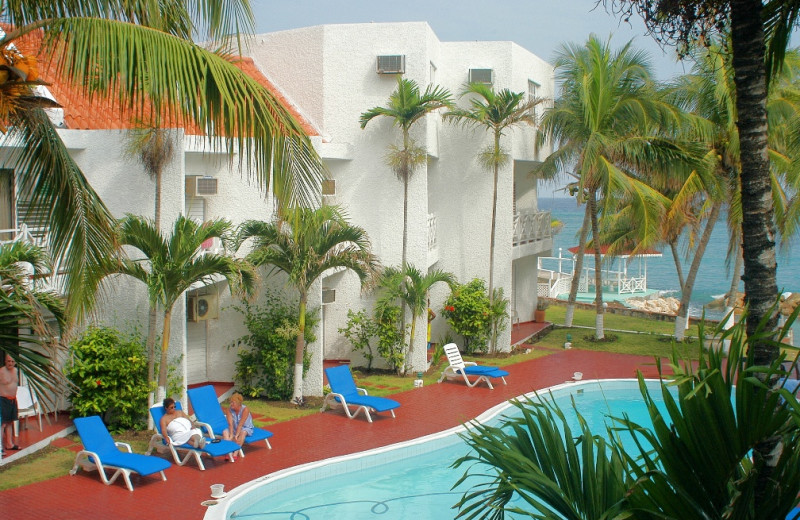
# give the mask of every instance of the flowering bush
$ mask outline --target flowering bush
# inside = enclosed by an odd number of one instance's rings
[[[64,371],[73,386],[70,396],[72,407],[72,417],[81,417],[99,414],[111,431],[144,428],[147,409],[147,361],[143,339],[136,335],[125,335],[116,329],[107,327],[91,327],[70,346],[70,359]]]
[[[470,353],[478,351],[486,352],[491,333],[492,315],[489,298],[484,281],[479,279],[475,279],[468,283],[456,286],[444,303],[443,314],[446,320],[455,333],[463,336],[465,352]]]

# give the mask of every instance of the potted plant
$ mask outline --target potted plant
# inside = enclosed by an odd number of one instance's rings
[[[536,309],[534,313],[534,321],[536,322],[543,323],[545,320],[546,310],[549,306],[549,301],[545,300],[546,299],[538,298]]]

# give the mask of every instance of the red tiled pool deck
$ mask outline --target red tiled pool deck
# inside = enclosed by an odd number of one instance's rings
[[[657,374],[653,359],[648,357],[592,352],[572,349],[509,366],[508,385],[497,384],[493,391],[484,386],[468,388],[461,382],[435,384],[393,395],[401,404],[396,417],[377,415],[371,424],[361,417],[349,420],[339,411],[328,411],[273,425],[272,451],[263,445],[246,447],[246,457],[233,463],[206,459],[206,471],[201,471],[192,463],[186,466],[173,465],[166,472],[166,483],[157,477],[132,476],[134,491],[128,491],[121,479],[110,486],[103,485],[95,472],[80,471],[74,476],[67,475],[47,481],[0,492],[0,508],[4,518],[45,520],[60,519],[130,519],[153,518],[201,520],[206,508],[200,503],[209,498],[210,484],[223,483],[228,490],[274,471],[304,463],[388,445],[448,429],[470,420],[493,406],[520,395],[567,381],[575,371],[583,372],[584,379],[621,378],[634,377],[638,369],[650,378]]]

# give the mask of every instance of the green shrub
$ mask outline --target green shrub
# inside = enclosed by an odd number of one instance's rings
[[[348,319],[346,326],[338,329],[339,333],[343,335],[351,344],[354,352],[362,352],[367,360],[367,370],[371,370],[374,357],[375,354],[371,342],[377,335],[377,323],[367,315],[366,311],[362,310],[356,313],[349,309],[347,315]]]
[[[464,339],[464,350],[469,354],[480,351],[485,353],[492,331],[493,313],[484,281],[476,278],[466,284],[461,284],[456,286],[444,303],[443,314],[446,320],[455,333],[461,335]]]
[[[146,424],[148,386],[147,379],[147,363],[144,340],[140,335],[126,335],[113,328],[92,326],[82,336],[70,345],[70,358],[64,371],[73,386],[70,395],[72,406],[72,417],[100,415],[111,431],[134,429],[143,429]]]
[[[234,378],[243,393],[251,397],[263,397],[274,400],[288,400],[292,398],[296,341],[298,322],[298,306],[296,302],[287,302],[274,292],[266,292],[266,303],[262,306],[252,306],[246,303],[236,309],[243,313],[249,334],[239,339],[236,344],[245,343],[250,349],[240,351],[236,362]],[[306,318],[305,339],[308,344],[316,340],[313,330],[319,321],[318,312],[307,312]],[[306,352],[304,358],[304,372],[309,367],[310,355]]]
[[[405,332],[402,326],[402,320],[403,312],[401,307],[387,299],[383,299],[378,302],[375,311],[375,320],[378,339],[378,352],[380,356],[386,360],[392,369],[398,371],[403,368],[405,359],[404,351],[405,343]],[[409,328],[407,324],[406,329]]]

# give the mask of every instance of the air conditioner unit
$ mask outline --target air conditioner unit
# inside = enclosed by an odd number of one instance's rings
[[[493,84],[493,69],[469,69],[469,83],[481,83],[489,85]]]
[[[218,299],[216,294],[208,294],[204,295],[190,295],[187,299],[187,320],[190,322],[195,322],[218,318],[219,314]]]
[[[196,177],[195,188],[195,195],[201,197],[205,196],[216,195],[218,191],[218,179],[213,177]]]
[[[330,304],[335,303],[336,293],[335,289],[322,289],[322,304]]]
[[[377,56],[377,74],[401,74],[405,73],[405,55],[383,55],[381,56]]]

